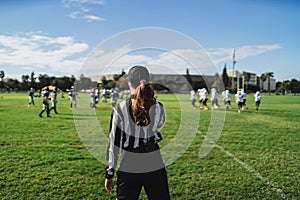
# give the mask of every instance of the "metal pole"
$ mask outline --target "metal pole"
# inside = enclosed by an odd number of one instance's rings
[[[235,57],[235,52],[236,52],[234,48],[233,53],[233,57],[232,58],[233,62],[232,66],[233,64],[233,70],[232,85],[232,89],[234,89],[234,81],[235,83],[234,78],[236,77],[235,66],[236,62]]]

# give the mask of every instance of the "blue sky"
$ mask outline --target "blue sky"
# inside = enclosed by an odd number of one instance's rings
[[[184,34],[200,44],[206,50],[221,74],[225,62],[228,70],[232,69],[232,50],[236,49],[236,70],[253,72],[259,74],[271,71],[277,80],[285,80],[293,78],[300,79],[300,40],[299,36],[300,28],[300,2],[288,0],[283,1],[259,0],[162,0],[45,0],[2,0],[0,4],[0,70],[5,70],[6,77],[19,78],[24,74],[30,74],[33,70],[36,75],[43,74],[62,76],[72,74],[78,77],[82,64],[88,55],[105,40],[118,33],[132,29],[146,27],[159,27],[174,30]],[[182,67],[181,72],[185,74],[186,68]],[[135,64],[131,59],[130,64]]]

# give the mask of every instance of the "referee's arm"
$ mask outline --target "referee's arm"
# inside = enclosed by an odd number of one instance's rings
[[[109,144],[108,145],[106,157],[107,161],[107,165],[105,173],[105,177],[106,179],[110,179],[114,177],[114,171],[116,167],[120,150],[119,148],[122,146],[121,143],[121,132],[122,132],[119,126],[120,122],[119,115],[117,114],[118,112],[114,109],[111,115],[110,128]]]

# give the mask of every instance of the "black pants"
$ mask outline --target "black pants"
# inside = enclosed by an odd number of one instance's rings
[[[149,200],[169,200],[170,198],[168,185],[167,174],[165,168],[163,168],[152,172],[142,173],[131,173],[119,171],[117,173],[118,177],[117,178],[117,200],[138,200],[142,188],[143,186]]]

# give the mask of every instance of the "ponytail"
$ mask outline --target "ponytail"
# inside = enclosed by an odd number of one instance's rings
[[[151,87],[147,84],[146,84],[144,80],[140,80],[140,85],[136,88],[135,93],[133,97],[134,101],[131,106],[133,115],[135,119],[136,124],[142,126],[147,126],[151,121],[149,113],[151,106],[155,104],[154,92]]]

